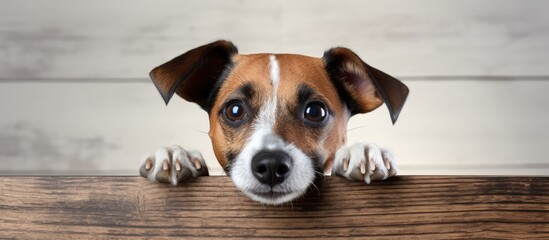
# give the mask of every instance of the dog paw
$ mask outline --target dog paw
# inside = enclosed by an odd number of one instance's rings
[[[141,160],[140,170],[140,175],[148,179],[153,182],[171,183],[173,185],[177,185],[177,183],[189,180],[190,178],[209,174],[204,160],[201,154],[197,151],[187,151],[178,145],[174,145],[170,147],[164,147],[153,153],[146,156]]]
[[[382,180],[397,174],[396,162],[392,150],[381,148],[374,144],[369,144],[357,143],[349,147],[342,147],[336,152],[333,169],[332,170],[332,175],[336,175],[343,176],[349,179],[360,181],[364,181],[369,184],[371,181]]]

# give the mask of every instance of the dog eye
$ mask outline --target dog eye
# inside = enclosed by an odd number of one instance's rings
[[[225,107],[224,114],[226,118],[226,119],[232,122],[237,122],[243,119],[246,115],[246,111],[244,106],[242,102],[240,101],[233,101],[235,102],[231,102]]]
[[[305,107],[304,114],[303,116],[306,120],[317,123],[321,122],[325,120],[327,116],[327,112],[326,108],[324,104],[320,102],[311,102]]]

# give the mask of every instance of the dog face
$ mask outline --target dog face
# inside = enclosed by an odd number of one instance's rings
[[[312,183],[316,174],[322,174],[327,159],[332,159],[337,147],[344,143],[346,124],[349,114],[331,84],[320,59],[296,55],[282,55],[256,54],[254,55],[240,55],[234,58],[234,65],[222,84],[210,112],[210,135],[217,158],[238,187],[251,198],[266,203],[276,204],[290,200],[302,194]]]
[[[209,113],[210,127],[209,133],[216,157],[236,186],[252,199],[266,204],[278,204],[292,200],[306,192],[317,177],[330,170],[336,150],[345,144],[347,120],[354,114],[368,112],[386,102],[395,121],[407,95],[407,88],[397,80],[367,65],[348,49],[336,48],[327,51],[322,58],[288,54],[262,54],[240,55],[232,43],[225,41],[218,41],[192,50],[154,69],[151,73],[151,77],[167,104],[174,92],[189,101],[197,103]]]

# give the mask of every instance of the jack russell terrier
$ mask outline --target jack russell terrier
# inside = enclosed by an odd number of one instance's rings
[[[385,102],[389,110],[394,125],[404,104],[409,91],[406,85],[385,73],[368,65],[349,49],[340,47],[330,49],[320,58],[291,54],[238,54],[237,48],[230,41],[217,41],[189,51],[157,67],[150,72],[151,79],[167,104],[175,93],[184,99],[197,104],[209,114],[210,127],[209,134],[217,160],[239,189],[251,199],[266,204],[281,204],[298,198],[314,185],[314,181],[327,173],[361,181],[383,180],[398,173],[393,152],[372,144],[357,143],[349,147],[345,146],[347,122],[352,115],[373,111]],[[164,147],[141,160],[140,175],[154,182],[168,182],[174,185],[194,177],[209,175],[204,160],[199,152],[186,150],[179,146]]]

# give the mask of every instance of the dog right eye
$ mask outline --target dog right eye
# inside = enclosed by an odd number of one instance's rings
[[[245,118],[247,114],[246,107],[245,109],[244,103],[238,100],[234,100],[236,101],[229,102],[224,109],[223,114],[224,117],[227,122],[235,127],[239,126],[243,121]]]

